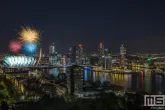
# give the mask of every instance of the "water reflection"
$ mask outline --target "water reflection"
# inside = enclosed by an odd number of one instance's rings
[[[162,80],[162,77],[159,75],[157,75],[156,78],[156,90],[161,91],[162,91],[161,85],[162,83],[161,84]]]
[[[148,92],[152,91],[151,90],[151,77],[147,75],[144,77],[146,78],[142,77],[142,82],[144,82],[145,80],[145,88],[144,87],[141,89],[145,89],[145,91]]]
[[[138,74],[132,72],[131,74],[123,74],[113,73],[97,72],[93,72],[86,70],[84,70],[84,73],[87,74],[92,74],[92,78],[93,82],[98,81],[102,82],[100,83],[102,84],[107,81],[113,83],[111,84],[119,85],[124,87],[124,90],[135,90],[149,92],[155,93],[159,91],[162,91],[160,92],[165,93],[165,87],[164,89],[165,83],[165,76],[163,75],[159,75],[155,73],[152,73],[151,70],[147,69],[145,70],[143,70],[145,77],[142,77],[142,75]],[[91,79],[89,78],[84,78],[87,79]],[[89,75],[88,77],[90,77]]]
[[[49,72],[49,74],[54,76],[57,77],[59,73],[59,69],[57,68],[53,68],[55,69],[50,69]]]
[[[143,78],[142,75],[137,74],[132,72],[131,74],[122,74],[114,73],[96,72],[90,70],[92,69],[88,68],[84,68],[84,80],[87,81],[93,82],[100,81],[102,85],[105,82],[111,82],[112,84],[119,85],[124,87],[124,90],[134,90],[150,92],[157,93],[155,92],[162,91],[160,92],[165,93],[165,87],[164,89],[165,83],[165,76],[156,74],[151,72],[150,70],[143,70],[144,74],[145,74]],[[62,70],[55,68],[50,70],[49,69],[49,74],[51,74],[55,76],[59,76],[57,75],[61,73],[66,73],[66,70]]]
[[[96,72],[93,72],[93,80],[95,83],[96,79]]]

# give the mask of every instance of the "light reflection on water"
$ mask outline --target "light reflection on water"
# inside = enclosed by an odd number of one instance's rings
[[[160,92],[165,93],[165,76],[164,76],[153,74],[148,70],[144,70],[145,74],[145,77],[140,77],[142,76],[133,73],[129,74],[119,74],[115,73],[111,74],[112,73],[98,72],[94,72],[89,69],[84,69],[84,80],[87,81],[93,82],[98,81],[100,81],[102,85],[105,82],[111,82],[112,84],[119,85],[124,87],[124,90],[136,90],[150,92],[157,93],[155,92],[162,91]],[[52,75],[58,76],[59,73],[66,73],[66,69],[65,71],[55,68],[51,70],[49,70],[49,74],[54,74]]]
[[[55,76],[55,77],[58,76],[59,73],[59,69],[57,68],[53,68],[55,69],[50,69],[49,72],[49,74]]]

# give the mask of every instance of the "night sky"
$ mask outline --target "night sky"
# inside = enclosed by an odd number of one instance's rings
[[[127,49],[127,53],[138,52],[165,52],[165,4],[164,0],[50,0],[52,1],[46,0],[1,0],[0,3],[0,45],[0,52],[8,52],[8,45],[10,40],[18,38],[18,33],[22,26],[31,26],[42,31],[42,39],[41,43],[45,53],[48,51],[48,45],[55,41],[56,47],[57,52],[68,52],[69,46],[80,43],[84,44],[84,51],[88,53],[91,52],[97,51],[98,46],[99,42],[103,40],[106,47],[112,50],[112,52],[119,52],[119,48],[121,44],[124,44]]]

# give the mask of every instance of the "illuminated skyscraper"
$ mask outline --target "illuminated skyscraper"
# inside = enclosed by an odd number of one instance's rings
[[[89,65],[90,64],[90,60],[89,56],[85,55],[87,56],[83,56],[83,65]]]
[[[98,51],[99,53],[100,58],[101,57],[105,55],[104,46],[102,42],[100,42]]]
[[[51,46],[50,44],[49,51],[49,64],[52,65],[56,65],[57,63],[57,55],[55,51],[55,45],[54,42]]]
[[[121,69],[125,69],[126,65],[126,48],[125,50],[124,45],[121,45],[120,50],[120,65]]]
[[[102,57],[104,63],[103,64],[104,69],[106,69],[110,70],[112,65],[112,58],[110,53],[108,49],[105,49],[105,56]]]
[[[61,65],[65,66],[66,64],[66,56],[65,55],[62,55],[58,56],[59,61],[58,61],[60,65]]]
[[[109,49],[106,48],[105,51],[105,56],[108,56],[110,53]]]
[[[76,64],[81,65],[83,62],[83,45],[79,44],[80,45],[73,46],[70,48],[71,56],[71,60],[72,64]]]
[[[54,42],[51,46],[50,44],[49,50],[49,54],[55,54],[55,45]]]
[[[66,65],[71,65],[71,53],[67,54],[66,55]]]

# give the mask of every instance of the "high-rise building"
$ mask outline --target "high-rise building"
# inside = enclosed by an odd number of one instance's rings
[[[52,54],[50,54],[49,57],[49,64],[52,65],[56,65],[58,61],[58,57],[56,53]]]
[[[101,57],[105,55],[104,46],[102,42],[100,42],[98,51],[99,53],[100,58]]]
[[[124,45],[121,45],[120,50],[120,65],[121,69],[125,69],[126,65],[126,48],[125,50]]]
[[[55,45],[54,42],[51,46],[50,44],[49,51],[49,64],[52,65],[56,65],[57,63],[58,57],[57,59],[57,54],[55,50]]]
[[[102,64],[104,69],[106,70],[110,70],[112,66],[112,58],[109,54],[108,56],[103,56],[102,59],[102,63],[104,64]]]
[[[110,53],[109,49],[106,48],[105,51],[105,56],[108,56]]]
[[[66,54],[66,63],[67,67],[69,65],[71,65],[71,54],[69,53],[70,54]]]
[[[55,44],[53,42],[53,44],[49,46],[49,54],[53,54],[56,53],[55,50]]]
[[[42,57],[41,61],[41,65],[49,65],[50,64],[49,57],[47,56],[43,56],[45,57]]]
[[[71,60],[72,64],[76,64],[80,65],[83,64],[83,45],[79,44],[80,45],[73,46],[70,48],[71,56]]]
[[[65,66],[66,64],[66,56],[64,55],[60,55],[59,57],[58,55],[59,63],[60,65]]]
[[[100,42],[98,50],[98,54],[99,62],[98,66],[99,66],[103,67],[104,61],[102,59],[105,55],[104,46],[102,42]]]
[[[105,54],[106,55],[102,56],[102,64],[104,69],[106,69],[110,70],[112,66],[112,58],[110,53],[108,49],[105,49]]]
[[[90,56],[84,56],[83,59],[83,65],[90,65]]]
[[[99,63],[99,58],[97,54],[93,54],[90,56],[90,60],[88,61],[90,61],[90,65],[96,66],[100,66]]]
[[[68,93],[72,95],[74,95],[74,94],[83,92],[84,84],[84,79],[83,81],[84,77],[83,72],[83,67],[76,65],[74,65],[67,68],[68,77],[67,75],[67,81]]]

